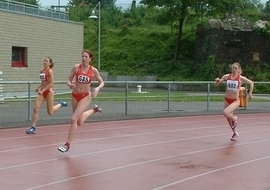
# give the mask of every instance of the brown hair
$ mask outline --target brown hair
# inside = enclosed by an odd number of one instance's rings
[[[236,62],[234,63],[233,64],[233,65],[237,65],[239,69],[238,75],[239,73],[241,76],[242,73],[242,69],[240,63]]]
[[[49,67],[52,69],[54,65],[54,64],[51,58],[49,57],[45,57],[48,58],[50,63],[51,63]]]
[[[90,50],[86,49],[85,49],[81,52],[84,53],[84,52],[88,54],[91,59],[92,62],[94,59],[94,55]]]

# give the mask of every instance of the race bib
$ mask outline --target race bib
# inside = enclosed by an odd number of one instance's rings
[[[42,81],[45,81],[46,79],[46,74],[45,73],[41,73],[39,76]]]
[[[78,79],[77,81],[81,83],[89,83],[90,82],[90,78],[88,76],[80,75],[79,74]]]
[[[238,85],[239,87],[238,82],[239,81],[232,80],[228,80],[227,83],[227,89],[230,90],[238,90]]]

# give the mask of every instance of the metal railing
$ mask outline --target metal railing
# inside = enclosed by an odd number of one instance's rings
[[[101,114],[95,114],[94,118],[101,120],[119,118],[145,117],[190,115],[197,114],[221,114],[224,107],[223,101],[215,101],[216,98],[221,96],[220,100],[223,98],[225,88],[218,89],[213,86],[214,81],[189,81],[179,82],[157,81],[105,81],[105,86],[100,92],[99,96],[92,99],[92,104],[98,104],[103,110]],[[2,94],[3,99],[0,105],[0,127],[12,125],[22,125],[31,121],[33,107],[36,94],[33,90],[41,81],[0,81],[0,85],[4,88]],[[263,101],[254,101],[247,103],[238,110],[245,110],[245,113],[250,112],[269,112],[270,105],[267,103],[270,99],[267,94],[262,94],[254,96],[263,99]],[[46,112],[46,105],[40,111],[40,120],[48,122],[57,123],[60,121],[69,121],[72,113],[70,108],[63,108],[50,117]],[[68,102],[68,107],[70,107],[71,91],[66,85],[66,81],[56,81],[54,87],[56,95],[61,95],[61,98]],[[257,82],[257,84],[269,85],[270,83],[266,82]],[[58,96],[55,96],[55,103],[59,100]],[[18,89],[19,84],[21,91],[14,91],[14,89]],[[94,81],[92,87],[98,84]],[[60,94],[68,94],[66,97]],[[194,97],[194,101],[190,100]]]
[[[35,15],[43,17],[51,18],[56,19],[65,20],[69,20],[69,13],[65,11],[53,10],[51,10],[37,6],[36,6],[29,4],[13,1],[4,0],[0,0],[0,9],[6,10],[14,12],[18,12],[26,14]]]

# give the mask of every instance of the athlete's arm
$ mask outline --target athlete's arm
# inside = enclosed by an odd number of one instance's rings
[[[78,65],[74,65],[71,71],[69,77],[68,75],[67,84],[71,90],[72,89],[75,87],[75,84],[72,83],[72,81],[76,73]]]
[[[225,82],[226,78],[227,80],[228,74],[223,75],[221,78],[217,78],[216,77],[215,82],[214,86],[216,87],[223,83],[224,80]]]
[[[41,84],[37,86],[35,90],[35,92],[38,92],[41,88]]]
[[[241,76],[241,80],[244,84],[245,83],[249,84],[249,89],[250,87],[249,92],[249,98],[252,99],[253,97],[252,93],[254,88],[254,82],[247,78],[243,76]]]
[[[105,84],[101,76],[100,75],[99,71],[95,68],[93,66],[93,70],[94,76],[97,80],[99,82],[99,86],[93,89],[94,95],[94,97],[97,96],[97,95],[101,88],[103,88]]]

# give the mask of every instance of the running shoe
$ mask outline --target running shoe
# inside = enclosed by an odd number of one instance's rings
[[[64,153],[64,152],[68,152],[69,151],[69,147],[65,144],[65,145],[58,147],[58,150]]]
[[[103,110],[100,108],[95,104],[93,107],[94,113],[99,112],[101,112]]]
[[[232,122],[232,127],[230,128],[235,129],[237,125],[237,116],[234,116],[234,118]]]
[[[36,132],[36,128],[32,126],[33,127],[31,127],[25,132],[28,134],[35,134]]]
[[[67,106],[67,102],[63,101],[64,100],[59,100],[59,102],[61,105],[61,107]]]
[[[236,139],[239,135],[240,134],[236,132],[236,133],[233,134],[231,138],[231,141],[235,141]]]

